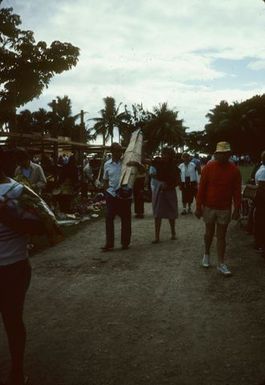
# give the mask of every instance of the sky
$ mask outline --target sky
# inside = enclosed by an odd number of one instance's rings
[[[145,109],[151,110],[155,106],[167,102],[169,108],[179,111],[178,118],[183,119],[188,131],[203,130],[207,121],[206,114],[224,99],[228,102],[242,101],[265,92],[265,3],[261,0],[120,0],[4,0],[2,6],[13,7],[15,13],[20,14],[22,21],[22,28],[34,31],[36,41],[43,40],[50,44],[54,40],[71,43],[80,48],[79,62],[75,68],[54,77],[41,96],[23,107],[33,111],[42,107],[48,109],[47,104],[57,97],[67,95],[71,99],[73,114],[78,113],[82,108],[86,113],[86,118],[90,119],[98,116],[98,112],[103,106],[103,97],[110,96],[115,98],[117,105],[121,102],[129,107],[136,103],[142,103]]]

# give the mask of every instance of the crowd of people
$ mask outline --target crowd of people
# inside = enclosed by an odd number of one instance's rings
[[[228,142],[219,142],[211,160],[202,167],[198,156],[191,157],[188,153],[183,153],[177,161],[174,149],[167,147],[163,148],[160,155],[152,160],[143,158],[142,162],[128,162],[127,167],[134,166],[137,170],[137,176],[134,185],[127,189],[121,188],[119,183],[121,174],[123,149],[117,142],[111,145],[111,155],[104,165],[103,176],[103,184],[106,202],[106,240],[102,252],[114,251],[115,230],[114,223],[116,215],[121,218],[121,245],[123,250],[127,250],[131,242],[131,206],[134,199],[135,217],[140,220],[144,217],[145,188],[147,184],[151,192],[154,221],[154,237],[153,244],[159,243],[162,219],[168,220],[172,242],[177,238],[175,223],[178,216],[178,202],[176,187],[180,188],[182,203],[182,215],[194,214],[198,219],[203,218],[205,224],[204,251],[201,263],[203,268],[209,268],[212,263],[210,255],[212,241],[215,234],[217,238],[217,270],[226,277],[232,274],[226,263],[226,239],[227,229],[231,219],[237,220],[240,216],[241,200],[241,177],[239,169],[231,158],[232,152]],[[34,224],[22,217],[18,217],[15,224],[8,220],[7,201],[19,198],[22,184],[27,182],[40,195],[48,182],[44,170],[36,159],[34,163],[25,151],[21,151],[17,158],[17,164],[13,171],[16,181],[10,177],[10,157],[0,149],[0,310],[8,339],[11,358],[11,370],[6,385],[23,385],[28,383],[28,378],[24,374],[23,366],[26,337],[26,331],[23,320],[23,307],[27,290],[30,284],[31,270],[28,258],[28,234],[34,231]],[[256,192],[254,199],[255,206],[254,215],[256,241],[264,256],[265,241],[265,151],[261,156],[261,163],[255,173]],[[59,178],[61,185],[71,185],[75,189],[79,182],[79,176],[75,157],[64,157],[60,160],[62,169]],[[93,174],[87,161],[83,168],[88,181],[93,180]],[[60,204],[67,210],[69,206],[69,202],[65,201]]]
[[[210,249],[215,232],[217,239],[218,271],[227,276],[232,274],[225,262],[226,232],[231,219],[237,220],[240,216],[241,198],[241,177],[239,169],[231,159],[232,152],[229,143],[218,142],[213,158],[202,168],[197,156],[192,157],[187,153],[183,153],[178,163],[173,149],[166,147],[162,149],[160,157],[156,157],[153,161],[143,160],[147,167],[147,172],[150,178],[150,186],[152,194],[152,204],[154,220],[155,236],[152,242],[155,244],[160,242],[160,232],[162,219],[167,219],[169,223],[172,241],[176,239],[175,222],[178,216],[178,202],[176,189],[178,185],[181,192],[183,209],[181,215],[192,214],[192,204],[196,198],[195,216],[199,218],[203,217],[205,224],[205,250],[202,260],[202,266],[206,268],[210,267]],[[121,217],[121,243],[123,249],[127,249],[130,243],[131,235],[131,205],[133,198],[133,194],[123,197],[118,195],[118,188],[122,164],[122,148],[118,143],[114,143],[111,148],[112,156],[105,164],[103,177],[105,183],[107,204],[106,217],[106,242],[102,249],[104,251],[112,251],[114,247],[114,219],[117,214]],[[144,202],[143,185],[137,193],[137,207],[139,207],[139,198]],[[144,214],[142,203],[141,215],[136,211],[136,218],[142,218]],[[144,164],[137,166],[142,169],[138,173],[143,177]],[[232,205],[234,208],[232,213]]]

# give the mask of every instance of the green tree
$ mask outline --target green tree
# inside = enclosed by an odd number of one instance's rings
[[[126,112],[119,112],[121,103],[116,107],[116,100],[112,97],[106,97],[102,99],[104,103],[104,108],[99,111],[100,117],[97,117],[90,119],[96,122],[93,126],[96,135],[102,135],[103,141],[103,146],[105,146],[107,141],[111,138],[111,143],[113,142],[114,130],[116,128],[118,129],[119,135],[125,124],[127,119]]]
[[[49,116],[48,112],[44,108],[40,108],[39,110],[32,112],[32,116],[33,120],[32,124],[33,132],[35,132],[39,133],[43,135],[48,133],[49,132],[48,127],[49,129]]]
[[[205,130],[201,131],[193,131],[185,133],[184,143],[188,148],[188,150],[194,153],[205,153],[205,154],[209,153],[209,147],[207,135]]]
[[[148,119],[146,123],[143,128],[144,137],[147,142],[146,148],[148,153],[152,153],[166,145],[169,145],[175,147],[181,146],[184,144],[184,140],[186,127],[184,127],[182,119],[178,119],[178,111],[173,109],[169,109],[167,103],[163,103],[158,106],[153,108],[153,112],[148,115]]]
[[[144,128],[149,121],[151,120],[152,116],[152,114],[147,110],[145,110],[142,104],[134,104],[131,106],[131,110],[128,109],[126,104],[124,108],[125,115],[124,113],[123,119],[121,123],[120,128],[121,143],[123,146],[127,146],[130,140],[131,134],[136,130],[140,128],[144,132]]]
[[[17,131],[23,133],[39,133],[43,135],[44,134],[48,132],[49,119],[49,115],[47,111],[45,109],[41,108],[37,111],[32,112],[28,110],[28,109],[20,111],[17,115]]]
[[[53,109],[48,113],[49,119],[48,124],[48,128],[51,136],[55,137],[62,136],[69,137],[73,140],[78,140],[79,138],[80,125],[75,122],[80,118],[80,114],[72,115],[72,110],[71,101],[68,96],[61,97],[57,96],[56,100],[54,100],[47,105]]]
[[[0,123],[9,122],[10,128],[15,127],[15,112],[17,107],[21,107],[26,103],[39,96],[55,74],[58,74],[70,69],[77,64],[79,53],[79,49],[71,44],[55,41],[49,46],[43,41],[35,42],[33,31],[26,31],[19,28],[21,24],[21,20],[19,15],[13,13],[13,8],[0,8],[0,80],[1,84],[0,89]],[[0,1],[1,6],[2,0]]]
[[[206,115],[210,121],[205,127],[207,138],[209,142],[209,147],[212,153],[217,142],[223,140],[230,142],[234,153],[241,154],[249,154],[255,158],[264,150],[265,144],[265,94],[263,95],[258,95],[242,102],[235,102],[230,105],[227,102],[223,101],[213,109]]]
[[[21,132],[22,133],[32,133],[33,129],[33,119],[32,112],[27,109],[26,110],[20,111],[20,112],[17,116],[17,131]]]

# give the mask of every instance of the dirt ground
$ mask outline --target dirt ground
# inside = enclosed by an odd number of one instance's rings
[[[251,236],[247,235],[238,223],[232,223],[229,228],[227,253],[233,274],[230,278],[221,276],[216,270],[216,258],[213,250],[213,266],[207,270],[199,266],[203,250],[203,223],[192,215],[182,216],[177,220],[178,241],[170,241],[168,222],[163,221],[161,243],[156,245],[151,244],[154,230],[150,204],[146,204],[146,218],[133,220],[133,235],[131,249],[123,251],[119,248],[119,220],[116,225],[117,247],[113,253],[101,253],[99,247],[104,244],[104,219],[87,225],[77,234],[53,248],[49,248],[31,258],[33,274],[25,309],[25,319],[28,331],[26,359],[26,370],[30,377],[32,385],[195,385],[261,385],[265,380],[265,260],[253,250]],[[7,373],[9,360],[6,340],[1,323],[0,332],[0,372],[3,376]]]

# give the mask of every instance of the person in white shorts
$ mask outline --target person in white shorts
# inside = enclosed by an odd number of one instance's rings
[[[231,219],[237,220],[240,214],[241,198],[241,176],[238,167],[229,161],[231,154],[230,144],[226,142],[218,142],[213,160],[207,163],[207,165],[203,168],[198,193],[196,199],[196,208],[195,215],[199,218],[203,217],[205,224],[205,233],[204,237],[205,251],[202,261],[202,266],[208,268],[210,265],[210,249],[215,231],[217,238],[217,249],[218,263],[217,270],[227,276],[232,274],[225,263],[226,236],[228,225]],[[232,214],[232,203],[234,207]]]

